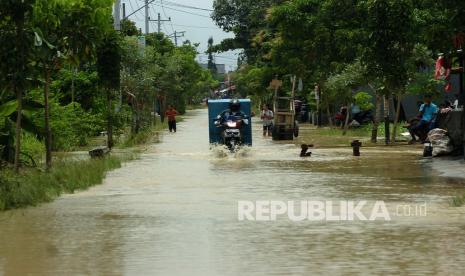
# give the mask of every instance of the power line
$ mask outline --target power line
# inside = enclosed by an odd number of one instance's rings
[[[160,2],[164,2],[165,5],[173,6],[181,8],[190,9],[198,10],[202,11],[213,12],[214,10],[201,7],[193,6],[184,4],[176,3],[171,1],[165,0],[153,0],[152,2],[158,1]],[[138,1],[142,1],[144,0],[140,0]]]
[[[129,1],[130,7],[131,5],[131,9],[132,11],[136,11],[137,12],[134,12],[131,14],[125,17],[128,17],[132,15],[136,15],[135,16],[137,20],[141,20],[137,13],[138,10],[142,9],[138,7],[136,8],[138,9],[134,9],[132,2],[133,1]],[[125,19],[127,18],[123,18],[123,20]]]
[[[176,24],[172,24],[172,25],[181,27],[190,28],[206,29],[212,29],[216,30],[221,28],[215,27],[201,26],[185,25]]]
[[[165,32],[165,34],[168,34],[169,32],[165,25],[165,23],[162,23],[162,26]]]
[[[190,12],[186,11],[173,8],[169,7],[167,7],[165,6],[166,9],[174,10],[175,11],[182,12],[184,13],[193,15],[206,18],[210,18],[212,17],[200,14]],[[154,3],[153,4],[157,6],[162,7],[160,4]]]
[[[166,17],[168,17],[164,6],[163,4],[163,0],[160,0],[160,1],[162,5],[162,9],[165,16]],[[172,31],[175,32],[172,21],[170,21]]]
[[[175,3],[170,1],[166,1],[164,2],[168,5],[179,7],[190,9],[199,10],[204,11],[213,12],[214,10],[204,8],[193,6],[183,4]],[[164,0],[159,0],[162,1]]]
[[[214,55],[212,56],[216,58],[228,59],[233,60],[237,60],[237,57],[229,56],[230,57],[226,56]],[[199,55],[204,56],[208,56],[208,54],[203,53],[199,53]]]

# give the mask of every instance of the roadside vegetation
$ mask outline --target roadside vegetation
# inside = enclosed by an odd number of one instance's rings
[[[218,84],[209,70],[203,68],[196,62],[197,46],[187,41],[178,47],[164,34],[151,33],[142,38],[134,23],[128,20],[122,21],[122,31],[115,31],[112,18],[113,0],[107,0],[7,0],[0,3],[0,107],[0,210],[26,206],[49,200],[64,192],[70,192],[100,183],[107,171],[119,167],[124,158],[112,156],[99,160],[73,161],[57,158],[57,152],[63,153],[91,148],[97,142],[108,147],[129,147],[152,141],[155,133],[165,127],[164,112],[168,105],[174,105],[180,113],[184,113],[187,106],[199,104]]]
[[[65,160],[57,162],[54,167],[46,173],[43,170],[31,169],[22,170],[19,174],[15,173],[11,170],[3,170],[0,176],[0,211],[31,206],[35,206],[41,203],[51,201],[64,193],[73,193],[79,190],[84,190],[94,185],[101,184],[107,173],[112,170],[120,168],[123,162],[133,159],[136,156],[132,154],[128,154],[121,156],[109,156],[104,158],[75,161]]]
[[[440,53],[449,53],[462,47],[465,28],[465,2],[456,0],[375,0],[355,0],[347,1],[325,0],[302,0],[294,1],[272,0],[241,1],[215,0],[213,18],[222,29],[235,35],[212,47],[217,51],[241,49],[240,67],[232,77],[239,93],[252,98],[255,103],[272,103],[273,89],[269,87],[272,79],[277,78],[283,81],[282,93],[291,91],[291,76],[295,76],[300,83],[297,95],[307,100],[315,112],[317,93],[320,99],[320,112],[332,119],[341,106],[349,107],[354,103],[357,92],[371,90],[374,102],[375,118],[371,135],[372,142],[377,143],[379,124],[394,122],[387,143],[394,142],[399,130],[400,105],[396,105],[395,114],[389,114],[389,102],[399,102],[407,95],[438,94],[438,87],[442,89],[446,83],[433,79],[434,61]],[[453,66],[457,66],[457,59],[451,59]]]
[[[108,136],[107,146],[111,148],[122,134],[129,128],[133,136],[152,128],[158,113],[162,120],[166,106],[172,103],[181,114],[185,112],[186,106],[200,103],[218,83],[209,70],[204,69],[196,62],[197,46],[187,41],[178,47],[164,34],[153,33],[145,36],[145,44],[140,41],[141,34],[133,22],[125,20],[121,32],[115,31],[112,20],[112,1],[56,0],[33,0],[19,1],[7,0],[0,3],[0,54],[2,62],[0,66],[0,157],[4,164],[11,164],[17,172],[33,159],[40,166],[44,165],[48,169],[52,168],[53,152],[70,151],[87,145],[92,138],[105,131]],[[46,163],[41,165],[40,152],[45,155]],[[37,151],[38,142],[43,144],[44,152]]]
[[[451,201],[451,206],[454,207],[461,207],[465,205],[465,194],[463,195],[454,196]]]

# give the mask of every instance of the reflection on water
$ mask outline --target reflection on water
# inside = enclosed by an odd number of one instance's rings
[[[294,145],[278,144],[261,138],[259,126],[255,128],[255,146],[233,156],[218,148],[209,150],[206,111],[196,111],[180,127],[180,132],[174,135],[166,134],[160,144],[152,146],[141,158],[110,174],[104,184],[74,195],[67,195],[52,203],[33,208],[8,212],[0,214],[0,274],[13,275],[267,275],[362,274],[457,274],[465,264],[465,222],[464,209],[448,207],[450,196],[465,192],[464,180],[441,177],[433,170],[431,161],[418,159],[418,153],[393,148],[389,150],[363,149],[361,158],[351,158],[351,149],[314,149],[314,156],[305,160],[297,156],[301,150]],[[427,217],[404,218],[398,217],[389,222],[293,222],[286,220],[271,222],[238,222],[237,217],[237,200],[353,200],[385,200],[391,212],[397,204],[428,203]]]

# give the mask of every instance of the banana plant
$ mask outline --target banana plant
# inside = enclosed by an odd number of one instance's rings
[[[15,124],[18,115],[17,111],[18,105],[18,100],[10,100],[2,102],[0,98],[0,160],[5,161],[10,163],[14,162],[15,152],[15,148],[14,144],[15,138]],[[44,131],[32,121],[31,116],[32,113],[43,108],[43,104],[33,101],[25,100],[23,101],[22,118],[22,131],[26,131],[35,135],[40,138],[43,138]],[[20,152],[20,154],[30,159],[31,163],[35,165],[35,161],[29,156],[26,153]]]

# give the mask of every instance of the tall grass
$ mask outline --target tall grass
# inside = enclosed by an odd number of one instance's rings
[[[0,168],[0,211],[38,205],[44,202],[50,202],[64,193],[74,193],[75,191],[84,190],[95,185],[101,184],[109,171],[120,168],[123,162],[133,160],[137,155],[137,151],[132,151],[121,156],[109,156],[101,159],[79,160],[75,160],[63,159],[62,161],[55,163],[53,168],[49,171],[45,172],[39,169],[24,169],[18,174],[8,168]],[[151,128],[134,135],[129,136],[119,147],[128,148],[147,143],[155,142],[159,132],[167,128],[167,122],[163,123],[159,122]],[[30,155],[38,159],[43,154],[42,147],[34,137],[26,136],[27,148]],[[182,117],[178,117],[178,122],[182,121]]]
[[[465,205],[465,194],[463,195],[459,195],[452,198],[451,202],[451,206],[454,207],[461,207]]]
[[[84,190],[94,185],[101,184],[107,172],[121,167],[123,162],[134,157],[116,157],[110,156],[105,158],[80,161],[69,161],[57,164],[52,170],[47,173],[36,169],[24,171],[18,175],[8,169],[0,170],[0,211],[31,206],[35,206],[40,203],[51,201],[64,193],[72,193],[78,190]]]

